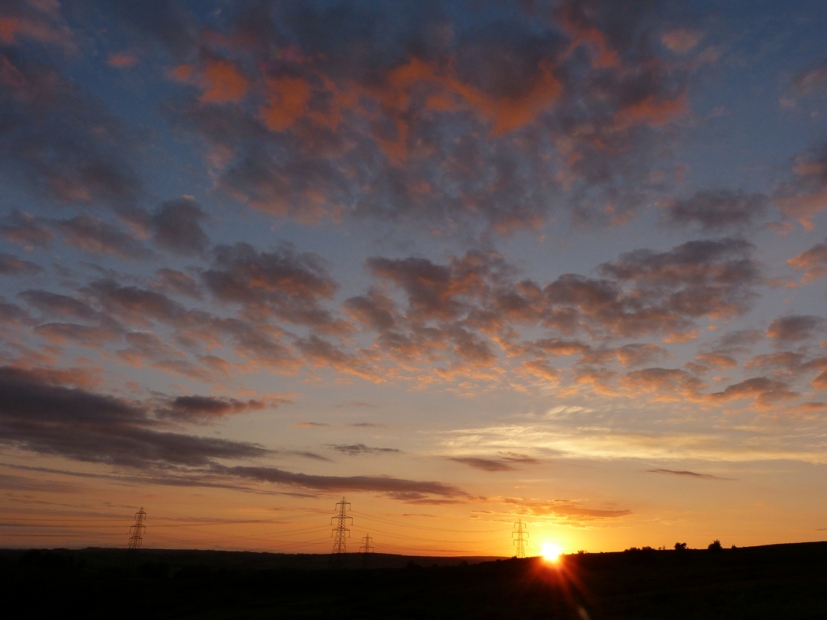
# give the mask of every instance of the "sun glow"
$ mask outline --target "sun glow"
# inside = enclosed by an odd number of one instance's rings
[[[543,543],[541,547],[542,551],[542,556],[546,561],[555,563],[559,561],[562,550],[560,546],[552,543]]]

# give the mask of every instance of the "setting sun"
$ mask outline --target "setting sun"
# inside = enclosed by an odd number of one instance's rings
[[[562,551],[561,547],[555,544],[551,543],[543,543],[541,549],[542,547],[542,555],[545,560],[551,562],[558,562]]]

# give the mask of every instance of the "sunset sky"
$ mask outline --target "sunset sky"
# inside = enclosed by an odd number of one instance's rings
[[[329,553],[331,517],[343,495],[352,504],[351,551],[368,532],[377,552],[512,555],[512,523],[527,523],[530,555],[545,542],[569,551],[617,551],[632,546],[752,545],[827,539],[827,4],[822,0],[716,0],[335,1],[2,0],[0,15],[0,547],[125,546],[135,511],[147,510],[145,546]]]

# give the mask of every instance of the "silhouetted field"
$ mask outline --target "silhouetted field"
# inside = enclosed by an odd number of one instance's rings
[[[360,555],[349,555],[347,569],[329,568],[328,556],[222,552],[144,550],[137,553],[110,549],[31,551],[0,550],[0,588],[6,608],[18,608],[20,617],[78,616],[86,618],[355,618],[616,619],[827,619],[827,542],[723,550],[639,551],[565,556],[557,567],[538,559],[482,561],[486,558],[417,558],[376,554],[370,567],[364,569]]]

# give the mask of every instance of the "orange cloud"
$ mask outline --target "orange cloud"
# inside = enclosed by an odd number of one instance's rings
[[[584,506],[580,500],[557,499],[551,500],[539,500],[531,498],[516,498],[504,497],[501,501],[508,505],[515,505],[517,514],[528,514],[555,518],[560,521],[573,522],[589,521],[605,519],[616,519],[632,514],[632,510],[622,509],[597,509]]]
[[[737,367],[738,363],[731,356],[709,353],[699,354],[695,357],[697,361],[706,365],[718,368],[728,368]]]
[[[786,400],[795,398],[799,395],[792,391],[782,382],[764,377],[755,377],[727,387],[724,391],[710,394],[709,399],[715,401],[724,401],[747,398],[754,398],[758,406],[766,407],[780,400]]]
[[[530,374],[540,379],[557,383],[560,377],[558,372],[549,366],[547,362],[537,359],[539,360],[531,360],[523,362],[522,367]]]
[[[0,54],[0,81],[5,87],[16,90],[19,96],[21,95],[29,97],[34,95],[34,89],[23,73],[4,55]]]
[[[621,385],[633,394],[647,393],[652,395],[654,401],[698,400],[700,392],[704,387],[704,382],[684,370],[661,368],[654,367],[631,372],[621,378]]]
[[[278,78],[268,78],[266,82],[270,98],[267,106],[263,107],[260,112],[268,128],[275,131],[283,131],[289,128],[298,120],[307,114],[309,101],[311,96],[311,88],[305,79],[300,77],[295,78],[286,76]]]
[[[246,94],[249,85],[249,81],[239,70],[235,63],[225,60],[209,60],[203,72],[203,78],[207,84],[207,89],[200,98],[202,102],[216,102],[239,101],[243,99]]]
[[[134,54],[126,53],[109,53],[107,60],[107,65],[116,68],[129,68],[137,64],[138,58]]]
[[[621,65],[616,51],[608,44],[606,36],[601,30],[594,26],[589,24],[578,23],[574,11],[571,7],[562,15],[562,23],[564,30],[572,37],[572,42],[567,52],[567,56],[580,46],[585,45],[593,51],[592,67],[596,69],[616,68]]]
[[[548,107],[559,95],[562,88],[560,82],[553,76],[550,63],[540,63],[539,68],[539,78],[530,90],[520,97],[498,97],[487,94],[454,76],[452,69],[440,75],[433,66],[415,58],[406,65],[399,67],[392,72],[388,80],[389,85],[394,89],[385,99],[385,103],[392,103],[398,108],[407,107],[410,97],[410,89],[418,82],[430,82],[441,87],[445,90],[432,96],[427,100],[437,111],[451,110],[450,98],[446,95],[455,95],[465,102],[492,122],[491,134],[496,136],[518,129],[530,123],[540,112]]]
[[[656,126],[664,125],[670,122],[676,117],[686,114],[688,110],[686,94],[683,93],[672,99],[660,99],[651,95],[642,100],[627,106],[618,111],[614,118],[621,127],[626,127],[638,124],[646,124]]]
[[[774,201],[777,208],[787,215],[796,219],[807,231],[815,228],[811,218],[827,208],[827,150],[823,146],[820,151],[802,154],[796,157],[793,169],[795,179],[780,186],[776,193]]]
[[[194,85],[204,90],[199,101],[221,103],[231,101],[241,101],[245,96],[249,87],[249,81],[241,72],[235,62],[222,59],[208,59],[200,71],[192,65],[179,65],[170,71],[170,76],[177,81]]]
[[[71,32],[66,24],[61,21],[58,10],[52,10],[51,3],[44,3],[43,11],[36,11],[29,15],[20,17],[14,16],[0,17],[0,42],[9,45],[16,45],[18,38],[28,38],[44,43],[59,46],[68,51],[75,51],[75,46]]]
[[[15,35],[21,29],[20,20],[13,17],[0,17],[0,39],[4,43],[9,45],[15,43]]]
[[[452,66],[440,71],[435,65],[413,57],[409,62],[390,71],[380,85],[366,85],[352,82],[343,90],[338,88],[327,78],[322,76],[325,92],[332,94],[332,109],[327,115],[307,110],[312,91],[304,78],[289,78],[267,79],[268,88],[273,95],[268,106],[260,111],[269,128],[279,131],[287,129],[302,117],[310,117],[317,124],[335,127],[341,120],[341,110],[364,104],[361,110],[373,123],[372,136],[391,162],[398,164],[406,159],[412,108],[422,100],[421,112],[449,112],[470,108],[491,123],[491,136],[499,136],[529,124],[559,96],[562,86],[553,74],[550,64],[546,62],[539,65],[539,76],[534,85],[519,97],[490,95],[458,78]],[[369,106],[371,101],[378,103],[384,114],[380,115]]]
[[[703,33],[683,28],[669,31],[662,35],[661,42],[672,51],[678,53],[685,53],[695,48],[703,37]]]
[[[827,272],[827,241],[816,245],[809,249],[788,260],[787,264],[797,269],[805,271],[802,282],[807,283],[823,277]]]
[[[521,97],[517,98],[507,97],[498,98],[487,95],[478,90],[455,79],[449,81],[446,86],[451,87],[482,114],[492,121],[492,135],[498,136],[520,128],[532,122],[540,112],[547,108],[559,95],[562,87],[558,80],[552,75],[551,68],[546,64],[540,64],[540,78],[530,91]]]
[[[195,69],[192,65],[179,65],[171,70],[170,74],[172,78],[178,81],[184,82],[188,82],[192,77],[194,73]]]

